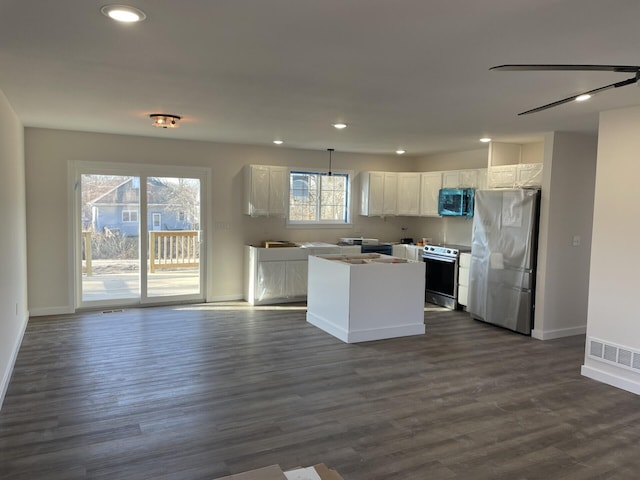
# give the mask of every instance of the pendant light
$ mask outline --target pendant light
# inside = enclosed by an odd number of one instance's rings
[[[332,173],[331,169],[332,165],[332,152],[334,152],[336,150],[332,148],[328,148],[327,150],[329,153],[329,163],[328,176],[332,176]]]

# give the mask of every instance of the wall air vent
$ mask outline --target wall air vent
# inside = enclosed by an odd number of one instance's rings
[[[631,348],[610,343],[594,338],[589,338],[588,343],[589,347],[588,352],[588,357],[640,373],[640,350],[636,350]]]

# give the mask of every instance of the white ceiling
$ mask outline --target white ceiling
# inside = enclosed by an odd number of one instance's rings
[[[272,145],[271,140],[282,137],[287,147],[387,154],[402,146],[411,155],[479,148],[478,138],[487,135],[502,141],[527,140],[551,130],[596,132],[599,111],[640,103],[640,90],[634,86],[607,91],[585,103],[573,103],[519,118],[516,113],[625,78],[630,74],[591,72],[489,72],[491,66],[508,63],[640,64],[640,38],[637,32],[640,10],[639,0],[133,0],[129,3],[147,13],[146,21],[133,25],[117,24],[99,13],[104,0],[0,0],[0,86],[25,126],[225,142]],[[177,130],[153,129],[147,115],[158,112],[181,115],[185,119]],[[340,132],[330,126],[340,120],[350,125]]]

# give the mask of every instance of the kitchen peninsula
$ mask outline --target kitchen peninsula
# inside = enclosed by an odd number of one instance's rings
[[[420,334],[425,334],[424,315],[425,263],[378,254],[348,256],[338,255],[309,256],[308,272],[307,321],[317,327],[347,343],[353,343]]]

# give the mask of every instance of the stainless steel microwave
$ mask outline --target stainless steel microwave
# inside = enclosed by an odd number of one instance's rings
[[[472,188],[454,189],[446,188],[439,191],[438,214],[442,216],[453,216],[472,217],[474,209],[474,189]]]

